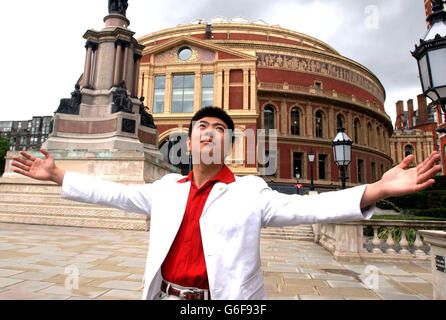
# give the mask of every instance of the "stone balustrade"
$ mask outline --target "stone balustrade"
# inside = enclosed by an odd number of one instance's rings
[[[418,230],[435,230],[446,231],[446,222],[402,220],[366,220],[357,222],[349,222],[334,224],[324,224],[314,225],[315,241],[330,251],[337,260],[343,261],[376,260],[426,260],[430,259],[429,253],[430,249],[430,245],[423,242],[422,237]],[[364,236],[365,228],[373,230],[373,236]],[[379,231],[387,230],[387,236],[379,238]],[[394,237],[395,228],[399,229],[400,236]],[[409,243],[409,234],[415,235],[414,240]]]

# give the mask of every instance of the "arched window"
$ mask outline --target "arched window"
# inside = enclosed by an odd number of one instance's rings
[[[271,105],[267,105],[264,109],[264,128],[266,131],[267,134],[268,132],[268,131],[272,129],[276,129],[275,126],[275,114],[274,109]]]
[[[368,146],[371,146],[372,144],[372,127],[370,123],[368,123],[367,126],[367,138]]]
[[[340,114],[338,114],[337,117],[336,129],[338,129],[340,127],[346,129],[345,126],[345,122],[344,117]]]
[[[322,138],[323,136],[323,115],[321,111],[317,111],[316,114],[316,127],[315,125],[316,131],[316,137],[318,137]]]
[[[359,139],[360,139],[361,126],[360,121],[357,117],[354,122],[354,143],[358,144],[360,143]]]
[[[414,154],[414,149],[412,145],[406,145],[405,148],[405,157],[410,156],[408,155]]]
[[[300,113],[298,108],[293,108],[291,111],[291,134],[294,135],[300,135]]]

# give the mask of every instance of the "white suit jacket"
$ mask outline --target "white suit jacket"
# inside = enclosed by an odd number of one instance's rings
[[[262,178],[254,176],[237,177],[235,182],[228,184],[217,182],[213,187],[205,204],[200,220],[200,227],[211,297],[215,299],[266,299],[260,256],[260,232],[262,227],[271,226],[285,226],[369,219],[373,214],[375,205],[362,212],[360,208],[360,201],[367,185],[364,185],[340,191],[329,192],[308,196],[282,194],[269,188]],[[178,231],[184,215],[191,182],[181,183],[176,182],[184,177],[178,174],[169,174],[151,184],[137,185],[124,185],[67,171],[63,182],[62,197],[71,200],[109,206],[137,213],[151,215],[150,230],[150,241],[146,264],[142,299],[153,299],[160,290],[162,278],[160,269]]]

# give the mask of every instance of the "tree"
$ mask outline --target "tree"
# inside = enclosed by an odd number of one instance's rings
[[[5,167],[5,157],[10,147],[10,139],[5,137],[0,137],[0,175],[2,175],[4,171]]]

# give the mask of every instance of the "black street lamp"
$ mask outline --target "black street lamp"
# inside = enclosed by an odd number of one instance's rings
[[[427,19],[431,25],[424,38],[420,40],[420,44],[415,46],[415,51],[411,53],[418,63],[419,72],[423,93],[425,96],[430,98],[435,106],[440,105],[442,114],[446,114],[445,106],[446,104],[446,13],[444,10],[443,0],[433,0],[433,12]]]
[[[315,156],[311,148],[310,151],[308,154],[308,160],[310,163],[310,173],[311,179],[310,190],[313,191],[314,191],[313,171],[313,165],[315,158]]]
[[[345,189],[346,179],[349,178],[345,175],[347,166],[351,163],[351,154],[352,140],[344,133],[345,129],[338,123],[338,132],[332,143],[335,163],[337,164],[340,170],[341,176],[340,178],[342,182],[342,189]]]

